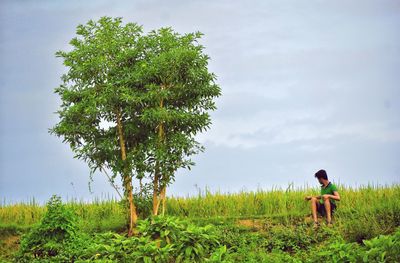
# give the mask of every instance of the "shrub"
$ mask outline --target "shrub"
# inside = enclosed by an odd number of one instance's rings
[[[156,242],[148,237],[127,237],[111,232],[97,234],[94,236],[89,246],[82,250],[78,256],[78,261],[91,262],[167,262],[171,255],[172,245],[167,245],[161,248],[157,247]]]
[[[400,228],[392,235],[382,235],[369,240],[363,240],[364,247],[356,242],[347,243],[342,239],[338,239],[334,242],[325,246],[321,246],[309,255],[306,261],[309,262],[324,262],[322,261],[331,262],[400,262]]]
[[[222,262],[227,251],[226,247],[220,245],[214,232],[212,226],[199,227],[188,223],[188,222],[171,217],[157,216],[139,222],[138,226],[139,236],[129,237],[125,237],[115,233],[107,233],[95,235],[90,246],[86,247],[81,253],[78,259],[82,261],[95,262],[105,262],[109,261],[124,262],[199,262],[207,261],[212,262]]]
[[[240,249],[238,248],[246,247],[254,250],[263,246],[265,242],[266,237],[258,233],[249,232],[249,230],[245,228],[239,227],[232,225],[223,225],[217,227],[218,239],[220,243],[225,245],[233,251],[236,252]]]
[[[138,215],[143,219],[147,218],[152,215],[153,201],[153,192],[152,185],[148,183],[144,184],[141,189],[139,189],[135,188],[135,190],[133,194],[134,201],[137,211]]]
[[[364,240],[363,242],[367,250],[363,258],[364,262],[400,262],[400,228],[392,235],[385,235],[387,236],[382,235],[374,238],[370,240]]]
[[[362,262],[362,257],[363,251],[359,244],[355,243],[346,243],[342,240],[337,240],[332,243],[328,245],[324,246],[319,250],[318,250],[309,257],[308,262]]]
[[[291,263],[300,263],[304,261],[298,259],[290,254],[285,252],[279,251],[269,252],[258,250],[251,249],[244,247],[242,248],[238,248],[238,251],[234,253],[228,253],[226,256],[226,262],[241,262],[258,263],[262,262],[275,263],[280,263],[284,262]]]
[[[383,231],[380,226],[374,215],[364,214],[362,217],[353,219],[347,220],[343,223],[343,234],[347,242],[356,242],[363,245],[363,240],[370,239],[379,235]]]
[[[22,237],[20,250],[18,256],[21,261],[38,258],[39,259],[50,258],[58,256],[67,249],[68,245],[76,241],[77,235],[77,220],[74,213],[63,205],[60,197],[53,195],[47,204],[47,211],[39,224],[34,226],[27,234]]]
[[[162,216],[155,216],[149,218],[145,220],[139,221],[137,228],[141,234],[141,235],[150,237],[154,240],[157,240],[160,244],[162,246],[169,244],[178,240],[179,238],[178,236],[188,227],[188,223],[179,219],[174,217]]]
[[[196,226],[177,218],[164,216],[156,216],[139,223],[138,230],[146,237],[150,237],[157,242],[158,246],[163,247],[174,243],[173,256],[177,262],[189,261],[194,262],[198,262],[205,258],[208,258],[216,249],[220,247],[214,228],[211,225],[207,225],[203,227]]]
[[[268,252],[269,251],[279,250],[283,251],[293,253],[299,252],[300,250],[307,249],[313,244],[319,242],[319,236],[315,235],[315,231],[305,225],[300,225],[295,227],[290,227],[276,226],[272,228],[269,233],[269,237],[266,241],[265,246]]]

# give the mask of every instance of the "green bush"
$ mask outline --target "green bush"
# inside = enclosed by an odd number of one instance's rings
[[[267,251],[271,252],[277,250],[279,250],[291,253],[296,253],[302,250],[308,250],[311,246],[323,241],[335,235],[335,232],[326,228],[321,228],[316,231],[308,226],[303,224],[301,225],[288,227],[280,226],[279,225],[271,228],[268,234],[265,244]]]
[[[77,219],[74,213],[63,205],[60,197],[53,195],[47,204],[47,211],[38,225],[33,226],[27,234],[22,236],[20,250],[18,256],[20,260],[45,259],[60,256],[66,251],[69,245],[76,244],[78,236]]]
[[[322,244],[320,247],[315,249],[307,258],[306,262],[369,262],[400,262],[400,228],[393,235],[382,235],[369,240],[364,240],[362,245],[356,242],[347,243],[342,239],[338,239],[334,242],[329,244]]]
[[[375,217],[375,215],[371,214],[364,214],[357,218],[347,220],[343,222],[342,231],[344,236],[347,242],[356,242],[362,244],[364,240],[370,239],[377,236],[383,232],[384,226],[380,225],[380,223]]]
[[[233,253],[228,253],[225,257],[225,262],[235,262],[258,263],[265,262],[270,263],[300,263],[304,261],[295,257],[288,253],[280,251],[268,252],[264,250],[250,249],[246,247],[241,247],[243,248],[238,248],[238,251]]]
[[[153,192],[152,185],[148,183],[144,184],[141,189],[139,189],[135,188],[133,195],[134,202],[137,210],[138,215],[143,219],[147,218],[152,215],[153,203]]]
[[[162,246],[178,240],[178,236],[188,227],[188,223],[179,219],[174,217],[162,216],[156,216],[143,220],[139,221],[137,228],[141,234],[141,235],[150,237],[154,240],[158,240]]]
[[[265,244],[266,237],[258,233],[249,232],[247,228],[238,227],[234,225],[222,225],[216,227],[218,235],[218,239],[220,243],[225,245],[233,252],[237,252],[240,248],[244,247],[255,250],[261,247]]]
[[[168,245],[173,244],[173,256],[177,262],[184,262],[188,261],[193,262],[199,262],[203,259],[209,257],[216,249],[220,247],[215,230],[210,224],[203,227],[196,226],[188,223],[177,218],[164,216],[157,216],[140,222],[137,229],[146,237],[150,237],[157,242],[157,244],[161,247]]]
[[[167,245],[161,248],[158,247],[156,242],[149,237],[131,237],[129,238],[109,231],[108,233],[96,234],[90,243],[85,249],[81,250],[79,255],[77,255],[77,262],[167,262],[171,255],[172,245]]]
[[[355,243],[346,243],[343,241],[337,240],[327,245],[322,247],[322,249],[317,251],[316,253],[312,253],[307,262],[362,262],[362,258],[363,250],[359,244]]]
[[[370,240],[364,240],[363,242],[366,248],[365,256],[364,254],[363,258],[364,262],[400,262],[400,228],[392,235],[382,235],[374,238]]]
[[[88,262],[119,262],[123,261],[128,262],[201,262],[205,261],[214,262],[222,262],[225,255],[228,251],[226,247],[220,245],[218,241],[212,226],[199,227],[173,217],[157,216],[145,220],[139,221],[138,226],[139,235],[132,237],[125,237],[115,233],[107,233],[95,235],[90,245],[80,252],[77,261]]]

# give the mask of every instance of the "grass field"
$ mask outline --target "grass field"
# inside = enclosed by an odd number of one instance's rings
[[[318,188],[300,189],[287,188],[265,191],[226,193],[204,191],[195,196],[187,197],[168,197],[166,214],[180,219],[184,219],[198,226],[203,226],[210,224],[216,226],[220,242],[237,253],[245,251],[250,255],[254,254],[254,261],[260,261],[256,256],[260,252],[256,246],[261,241],[265,257],[260,260],[265,261],[281,247],[273,242],[278,237],[289,242],[300,242],[295,236],[303,236],[303,240],[311,236],[308,224],[311,220],[310,215],[309,203],[304,201],[304,197],[311,194],[318,195]],[[332,230],[347,244],[363,244],[363,240],[373,239],[381,235],[389,235],[395,232],[400,225],[400,185],[386,186],[369,185],[356,188],[343,186],[339,187],[341,199],[334,217],[334,226]],[[9,204],[3,203],[0,207],[0,251],[3,256],[3,260],[10,260],[13,253],[18,250],[19,237],[42,219],[46,212],[46,206],[33,201],[27,203]],[[113,199],[103,200],[97,199],[90,203],[79,201],[69,201],[64,206],[75,213],[79,219],[79,228],[86,233],[103,233],[109,231],[116,233],[122,233],[125,226],[124,208],[119,201]],[[317,242],[299,246],[300,250],[292,249],[281,249],[283,254],[294,259],[308,258],[304,253],[313,246],[317,246],[330,240],[323,238]],[[145,217],[150,212],[149,200],[145,198],[137,201],[140,210]],[[248,238],[238,245],[232,239],[236,234]],[[235,261],[239,260],[247,261],[252,259],[242,259],[233,257]],[[246,242],[247,239],[255,242]]]

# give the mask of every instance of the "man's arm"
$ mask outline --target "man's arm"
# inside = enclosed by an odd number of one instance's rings
[[[325,198],[333,199],[337,201],[340,201],[340,196],[338,192],[336,190],[335,192],[334,190],[333,195],[326,194],[322,196],[322,198],[327,199]],[[319,197],[321,198],[321,196]]]
[[[323,197],[321,196],[307,196],[306,195],[305,200],[307,200],[307,201],[312,199],[312,197],[315,197],[316,199],[320,199]]]

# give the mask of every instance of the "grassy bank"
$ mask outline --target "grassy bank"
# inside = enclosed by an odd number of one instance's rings
[[[236,193],[213,193],[206,191],[200,193],[196,196],[182,198],[172,197],[168,199],[167,215],[187,220],[199,227],[211,224],[215,226],[217,235],[221,243],[227,248],[228,258],[232,257],[234,262],[253,260],[257,262],[269,262],[275,257],[281,260],[304,260],[310,256],[309,252],[311,248],[325,254],[323,244],[339,252],[345,250],[349,256],[355,248],[364,251],[373,250],[364,245],[364,240],[370,240],[381,235],[392,235],[400,225],[400,186],[374,186],[370,185],[356,188],[340,186],[341,199],[334,217],[335,222],[333,230],[324,228],[316,233],[309,227],[310,217],[309,203],[303,200],[305,195],[318,194],[318,188],[300,189],[276,189],[269,191],[242,192]],[[32,200],[30,203],[4,204],[0,207],[0,252],[4,255],[3,259],[9,260],[17,250],[20,237],[42,219],[46,212],[46,206],[38,204]],[[107,199],[87,203],[80,201],[70,201],[64,204],[67,209],[72,211],[77,215],[80,231],[93,235],[109,231],[116,233],[123,233],[125,221],[123,203],[113,199]],[[148,214],[151,207],[151,195],[137,201],[143,216]],[[390,241],[393,237],[389,236],[383,241],[372,241],[380,245]],[[243,253],[248,255],[248,258],[240,258]],[[384,247],[379,250],[384,251]]]
[[[236,218],[259,217],[288,217],[305,216],[309,214],[309,203],[304,201],[304,196],[312,194],[316,195],[320,191],[316,188],[302,189],[277,189],[269,191],[263,191],[231,193],[213,193],[206,191],[191,197],[168,197],[166,213],[173,216],[189,218],[210,218],[217,217]],[[339,187],[342,200],[338,203],[337,218],[361,218],[368,219],[371,215],[381,218],[390,218],[398,222],[398,211],[400,211],[400,185],[388,186],[379,186],[369,185],[356,188],[343,186]],[[91,203],[80,201],[70,201],[65,204],[77,213],[83,222],[101,222],[106,225],[117,225],[124,222],[124,213],[123,206],[115,199],[97,200]],[[37,223],[46,211],[45,205],[40,205],[35,202],[30,203],[4,204],[0,206],[0,225],[14,224],[25,227]]]

